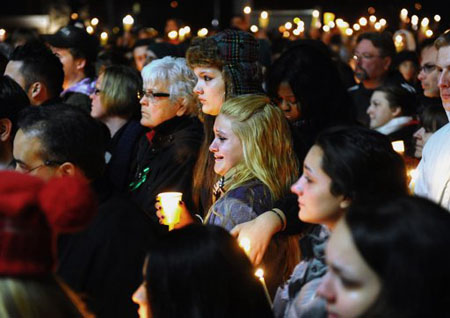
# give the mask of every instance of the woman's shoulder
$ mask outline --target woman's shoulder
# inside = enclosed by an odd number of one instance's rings
[[[245,201],[249,199],[262,198],[270,198],[270,192],[269,188],[257,179],[253,179],[237,187],[231,189],[226,192],[226,197]]]

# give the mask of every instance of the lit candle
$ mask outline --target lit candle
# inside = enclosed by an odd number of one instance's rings
[[[415,184],[417,177],[418,173],[417,169],[411,169],[409,170],[408,171],[408,176],[410,180],[409,185],[409,189],[411,194],[415,193],[414,192]]]
[[[86,27],[86,32],[92,35],[94,32],[94,28],[93,27],[89,25],[89,26]]]
[[[256,276],[258,277],[263,287],[265,294],[270,305],[272,308],[272,301],[266,285],[264,278],[264,271],[260,268],[256,270],[255,275]]]
[[[332,21],[334,24],[335,14],[331,12],[325,12],[323,16],[324,20],[324,24],[329,26]]]
[[[391,144],[394,150],[395,151],[400,154],[402,155],[403,154],[405,150],[404,143],[402,140],[397,140],[399,141],[393,141]]]
[[[266,29],[269,23],[269,15],[267,11],[262,11],[259,18],[259,26],[264,29],[265,27]]]
[[[368,22],[366,18],[365,17],[361,17],[358,21],[360,25],[364,27],[366,26]]]
[[[407,23],[408,17],[408,10],[404,8],[403,8],[400,13],[400,18],[402,22]]]
[[[244,14],[248,14],[247,15],[251,13],[251,11],[252,11],[250,6],[245,6],[243,10]]]
[[[169,226],[169,232],[173,229],[175,225],[179,223],[180,219],[180,211],[179,204],[182,198],[182,192],[165,192],[158,194],[157,198],[160,203],[162,207],[162,213],[164,217],[164,224]]]
[[[108,40],[108,33],[106,32],[102,32],[100,36],[101,41],[101,45],[104,46],[107,44]]]
[[[178,32],[175,30],[171,31],[168,34],[169,39],[174,40],[178,37]]]
[[[207,36],[208,32],[208,29],[206,28],[201,28],[197,33],[197,34],[199,37],[203,37]]]
[[[405,45],[403,40],[403,36],[399,34],[395,37],[394,42],[395,46],[397,51],[398,52],[402,51],[404,49],[404,45]]]
[[[96,18],[91,19],[91,22],[90,22],[93,27],[96,27],[98,25],[99,21],[99,19],[95,17]]]
[[[4,29],[0,29],[0,42],[1,42],[5,41],[6,37],[6,30]]]
[[[318,10],[314,10],[312,11],[311,28],[315,28],[319,27],[319,28],[321,27],[317,25],[320,24],[319,18],[320,16],[320,11]]]
[[[134,23],[134,20],[132,16],[131,15],[127,15],[123,18],[122,23],[123,21],[123,26],[125,31],[128,32],[130,31]]]

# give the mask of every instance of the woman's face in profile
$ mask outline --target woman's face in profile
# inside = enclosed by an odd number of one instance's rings
[[[315,144],[310,150],[305,158],[302,175],[298,181],[291,186],[291,191],[298,195],[299,213],[299,217],[302,221],[310,223],[327,225],[329,228],[333,228],[336,223],[342,215],[347,207],[349,201],[342,195],[335,195],[331,193],[331,179],[322,168],[323,150]]]
[[[146,282],[146,274],[145,274],[148,262],[148,258],[146,258],[144,263],[143,270],[143,275],[144,279],[142,283],[134,293],[133,292],[132,298],[133,302],[134,302],[139,305],[138,314],[139,314],[139,318],[151,318],[152,316],[150,309],[150,306],[148,300],[148,296]]]
[[[220,110],[225,99],[225,83],[221,71],[216,67],[203,67],[199,66],[194,68],[194,72],[197,78],[197,83],[194,89],[194,93],[198,96],[199,100],[202,105],[202,112],[209,115],[216,116],[219,114]]]
[[[92,107],[91,108],[91,115],[93,118],[100,119],[106,116],[106,112],[102,104],[101,99],[101,95],[105,93],[102,90],[102,83],[104,77],[102,73],[98,78],[96,82],[96,86],[95,91],[94,93],[90,95],[91,103]]]
[[[382,126],[386,124],[395,117],[399,116],[401,111],[399,107],[391,109],[388,99],[386,97],[386,93],[379,91],[374,91],[372,95],[369,108],[367,109],[367,113],[370,118],[370,128],[374,129]]]
[[[151,318],[151,315],[149,306],[148,302],[147,291],[145,284],[146,283],[142,283],[134,293],[132,297],[133,302],[134,302],[139,305],[138,314],[139,314],[139,318]]]
[[[377,274],[373,271],[362,257],[355,245],[349,229],[344,220],[340,220],[332,234],[327,246],[326,253],[328,268],[328,272],[323,278],[317,292],[327,303],[328,318],[354,318],[363,317],[368,310],[377,300],[381,289],[381,283]]]
[[[422,156],[422,150],[426,143],[433,133],[428,131],[423,127],[422,127],[416,131],[413,136],[415,140],[415,152],[414,156],[417,158],[421,158]]]

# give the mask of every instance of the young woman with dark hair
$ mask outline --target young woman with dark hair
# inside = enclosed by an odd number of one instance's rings
[[[345,88],[336,65],[331,57],[331,53],[325,45],[319,41],[311,40],[302,40],[286,51],[272,64],[266,75],[267,93],[284,112],[286,117],[291,123],[293,127],[293,135],[297,153],[301,163],[307,151],[312,145],[318,134],[325,129],[337,125],[350,125],[356,122],[353,112],[352,101]]]
[[[359,202],[370,202],[408,194],[407,193],[405,165],[401,156],[392,149],[389,139],[379,133],[366,128],[358,127],[335,127],[325,131],[318,137],[315,143],[306,156],[303,167],[303,174],[300,178],[290,189],[297,194],[299,206],[299,217],[302,221],[316,225],[311,231],[302,238],[300,242],[303,259],[295,269],[288,283],[278,290],[274,303],[274,312],[276,317],[317,317],[322,317],[325,313],[325,307],[323,301],[315,296],[316,289],[326,271],[324,256],[325,244],[329,235],[329,231],[333,230],[339,220],[347,211],[350,205]]]
[[[414,157],[421,159],[422,155],[422,151],[425,145],[428,140],[433,134],[435,132],[449,122],[444,108],[440,105],[430,105],[426,108],[425,108],[420,116],[420,123],[421,127],[415,132],[413,136],[415,143],[415,148]]]
[[[139,318],[170,318],[183,317],[188,318],[243,317],[273,317],[269,304],[264,294],[263,287],[254,274],[254,270],[248,258],[232,236],[225,230],[216,226],[189,225],[181,229],[169,232],[164,238],[150,249],[144,269],[144,282],[134,294],[133,299],[139,306]]]
[[[344,218],[339,222],[331,236],[327,249],[327,262],[330,268],[317,292],[326,300],[329,317],[362,318],[415,318],[430,317],[441,318],[448,317],[450,275],[447,270],[450,265],[450,256],[446,251],[450,242],[450,213],[430,201],[415,197],[402,197],[393,200],[367,205],[355,205],[351,207]]]

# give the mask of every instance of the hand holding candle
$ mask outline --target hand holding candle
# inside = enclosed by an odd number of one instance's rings
[[[162,213],[164,217],[164,224],[169,226],[169,231],[171,231],[174,227],[180,220],[180,215],[181,209],[179,208],[179,204],[182,199],[182,192],[164,192],[159,194],[158,194],[157,198],[160,203],[162,207]]]

